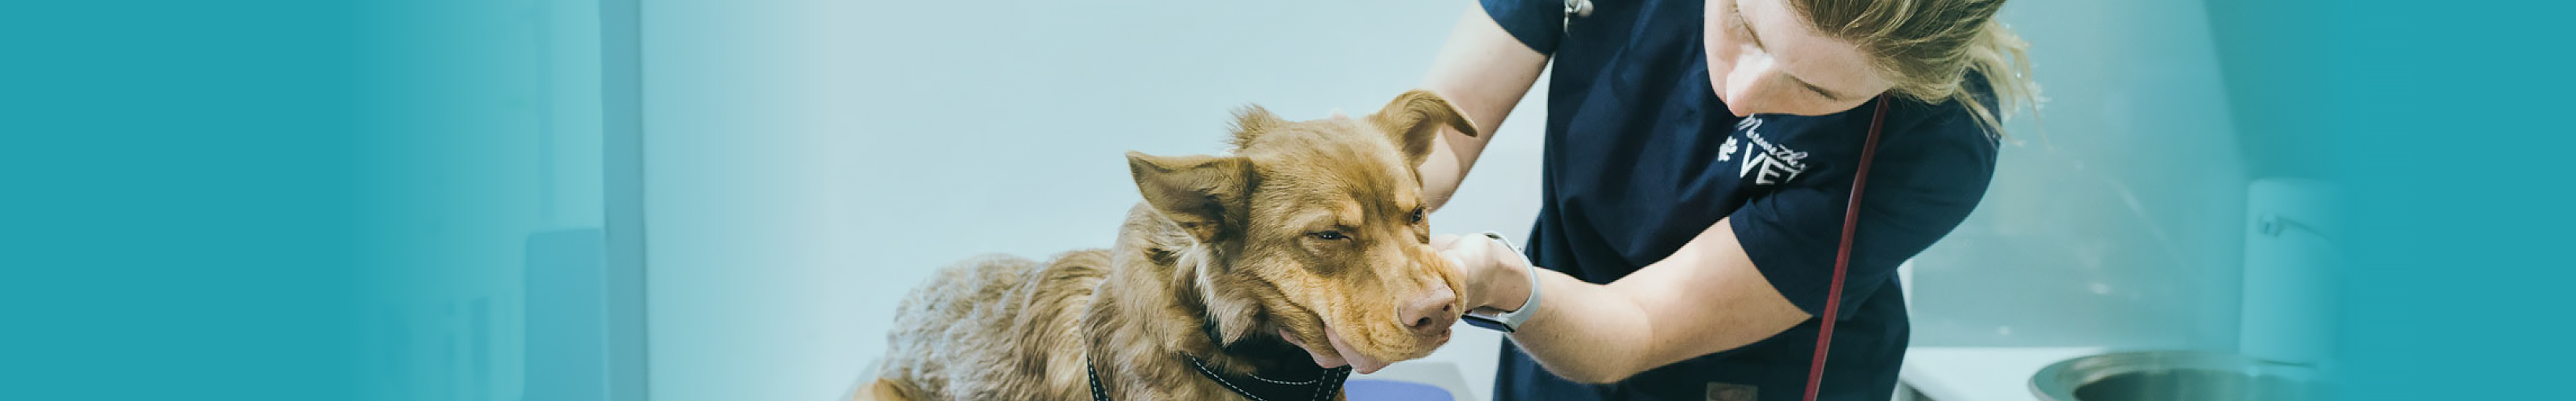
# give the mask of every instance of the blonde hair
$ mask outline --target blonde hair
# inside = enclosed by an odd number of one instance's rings
[[[1852,43],[1870,56],[1873,68],[1893,82],[1892,93],[1932,104],[1961,102],[1991,135],[2001,136],[2003,120],[2026,104],[2035,112],[2042,101],[2037,84],[2031,80],[2026,42],[1993,18],[2005,0],[1792,0],[1788,1],[1824,35]],[[1990,86],[2000,111],[1990,107],[1963,86],[1967,73],[1980,74]]]

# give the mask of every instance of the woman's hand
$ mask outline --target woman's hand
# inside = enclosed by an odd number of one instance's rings
[[[1471,236],[1439,235],[1431,239],[1431,245],[1461,271],[1465,287],[1461,292],[1469,311],[1479,313],[1497,313],[1518,310],[1528,298],[1530,282],[1529,267],[1524,257],[1515,253],[1504,244],[1480,235]]]

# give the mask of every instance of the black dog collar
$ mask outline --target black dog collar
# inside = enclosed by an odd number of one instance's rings
[[[1178,355],[1204,377],[1217,382],[1237,394],[1254,401],[1331,401],[1340,391],[1352,369],[1348,366],[1325,368],[1315,364],[1304,351],[1281,341],[1247,341],[1224,346],[1223,352],[1236,355],[1268,355],[1275,359],[1298,361],[1273,372],[1257,372],[1253,375],[1234,375],[1222,373],[1208,367],[1199,359],[1185,353]],[[1087,356],[1085,364],[1093,401],[1112,401],[1092,362]],[[1213,344],[1227,344],[1213,318],[1202,316],[1202,332]]]
[[[1234,393],[1255,401],[1329,401],[1339,394],[1351,371],[1351,367],[1324,368],[1317,366],[1301,375],[1284,377],[1274,372],[1271,376],[1253,375],[1237,375],[1222,373],[1208,367],[1200,359],[1184,354],[1180,356],[1203,376],[1224,386]],[[1096,366],[1086,360],[1086,368],[1093,401],[1111,401],[1097,373]]]

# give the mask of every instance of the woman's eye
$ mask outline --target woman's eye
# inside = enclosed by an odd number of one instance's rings
[[[1341,231],[1335,230],[1326,230],[1308,233],[1309,235],[1319,239],[1328,240],[1340,240],[1349,239]]]

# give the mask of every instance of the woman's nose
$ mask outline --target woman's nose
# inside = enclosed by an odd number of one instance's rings
[[[1739,53],[1725,80],[1724,93],[1719,94],[1722,100],[1733,115],[1743,117],[1759,112],[1762,105],[1761,101],[1765,95],[1764,91],[1770,87],[1768,80],[1774,67],[1774,61],[1768,54],[1758,49],[1747,47]]]
[[[1756,109],[1751,101],[1750,96],[1736,96],[1741,101],[1729,101],[1725,102],[1728,110],[1733,116],[1740,117],[1748,117],[1752,114],[1756,113]]]

